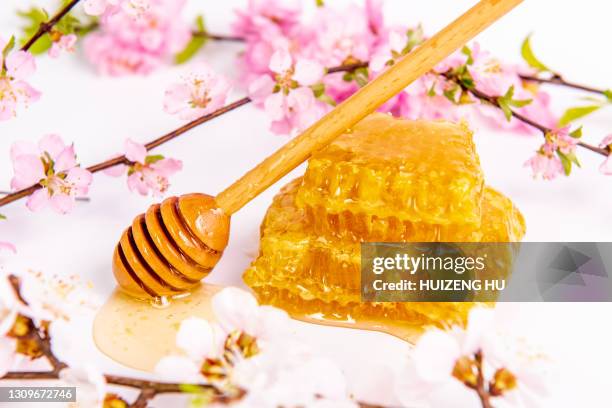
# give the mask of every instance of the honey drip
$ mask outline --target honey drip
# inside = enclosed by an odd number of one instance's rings
[[[163,304],[155,304],[134,298],[117,289],[99,311],[94,321],[93,330],[94,341],[100,351],[117,362],[128,367],[145,371],[152,371],[159,360],[169,354],[180,354],[180,350],[175,347],[176,334],[182,321],[190,317],[197,317],[212,320],[212,312],[210,299],[221,287],[213,285],[203,284],[194,288],[190,293],[169,300]]]

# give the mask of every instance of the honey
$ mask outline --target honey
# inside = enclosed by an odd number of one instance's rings
[[[360,242],[516,242],[521,240],[525,232],[524,218],[508,198],[490,187],[486,187],[469,131],[462,126],[443,122],[413,122],[394,119],[384,115],[373,115],[327,148],[315,154],[310,161],[305,176],[286,185],[274,199],[261,226],[260,254],[245,273],[244,280],[258,295],[260,302],[284,308],[295,317],[328,322],[350,322],[358,326],[377,324],[395,327],[389,332],[398,333],[398,326],[411,332],[432,325],[442,327],[463,323],[473,302],[361,303]],[[507,276],[512,258],[512,246],[506,246],[495,256],[499,262],[487,271],[491,276]]]

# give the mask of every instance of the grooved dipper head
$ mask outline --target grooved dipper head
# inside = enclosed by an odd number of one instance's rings
[[[121,289],[128,294],[137,298],[146,299],[174,296],[188,291],[209,273],[219,260],[227,244],[229,236],[230,218],[216,204],[214,197],[203,194],[190,194],[179,197],[171,197],[158,204],[151,206],[146,213],[138,216],[124,232],[114,252],[113,261],[113,273]]]

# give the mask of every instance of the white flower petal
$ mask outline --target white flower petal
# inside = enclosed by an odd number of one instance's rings
[[[176,342],[177,346],[184,350],[194,360],[202,359],[206,357],[212,357],[214,350],[214,336],[213,329],[210,323],[206,320],[194,317],[186,319],[182,322],[176,337]]]
[[[254,296],[248,292],[234,287],[229,287],[224,289],[212,298],[212,308],[219,324],[225,331],[230,332],[234,330],[241,330],[253,335],[256,324],[256,319],[258,311],[258,303]]]
[[[423,379],[430,382],[440,382],[450,378],[453,369],[456,362],[461,355],[461,351],[458,341],[450,334],[437,329],[433,329],[423,334],[416,345],[413,354],[414,362],[418,375]]]
[[[166,381],[172,381],[189,383],[198,381],[199,370],[194,361],[186,357],[178,356],[168,356],[162,358],[155,367],[154,372],[162,377]]]

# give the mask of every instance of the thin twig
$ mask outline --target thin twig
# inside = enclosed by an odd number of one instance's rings
[[[519,75],[521,79],[525,81],[532,82],[550,84],[571,88],[588,92],[602,95],[606,96],[606,90],[605,90],[568,81],[558,74],[556,74],[549,78],[544,78],[536,76],[530,75]]]
[[[70,12],[72,8],[78,4],[80,0],[73,0],[68,3],[61,9],[49,20],[45,22],[41,22],[38,29],[34,35],[22,46],[21,51],[27,51],[44,35],[50,32],[53,27],[65,16]]]
[[[237,42],[244,42],[244,38],[237,36],[228,35],[214,34],[206,31],[196,30],[192,32],[192,36],[197,37],[204,37],[208,39],[216,41]]]
[[[483,352],[479,351],[475,355],[475,359],[477,371],[476,385],[474,389],[476,392],[481,402],[482,408],[493,408],[490,399],[490,395],[484,380],[484,373],[482,353]]]

